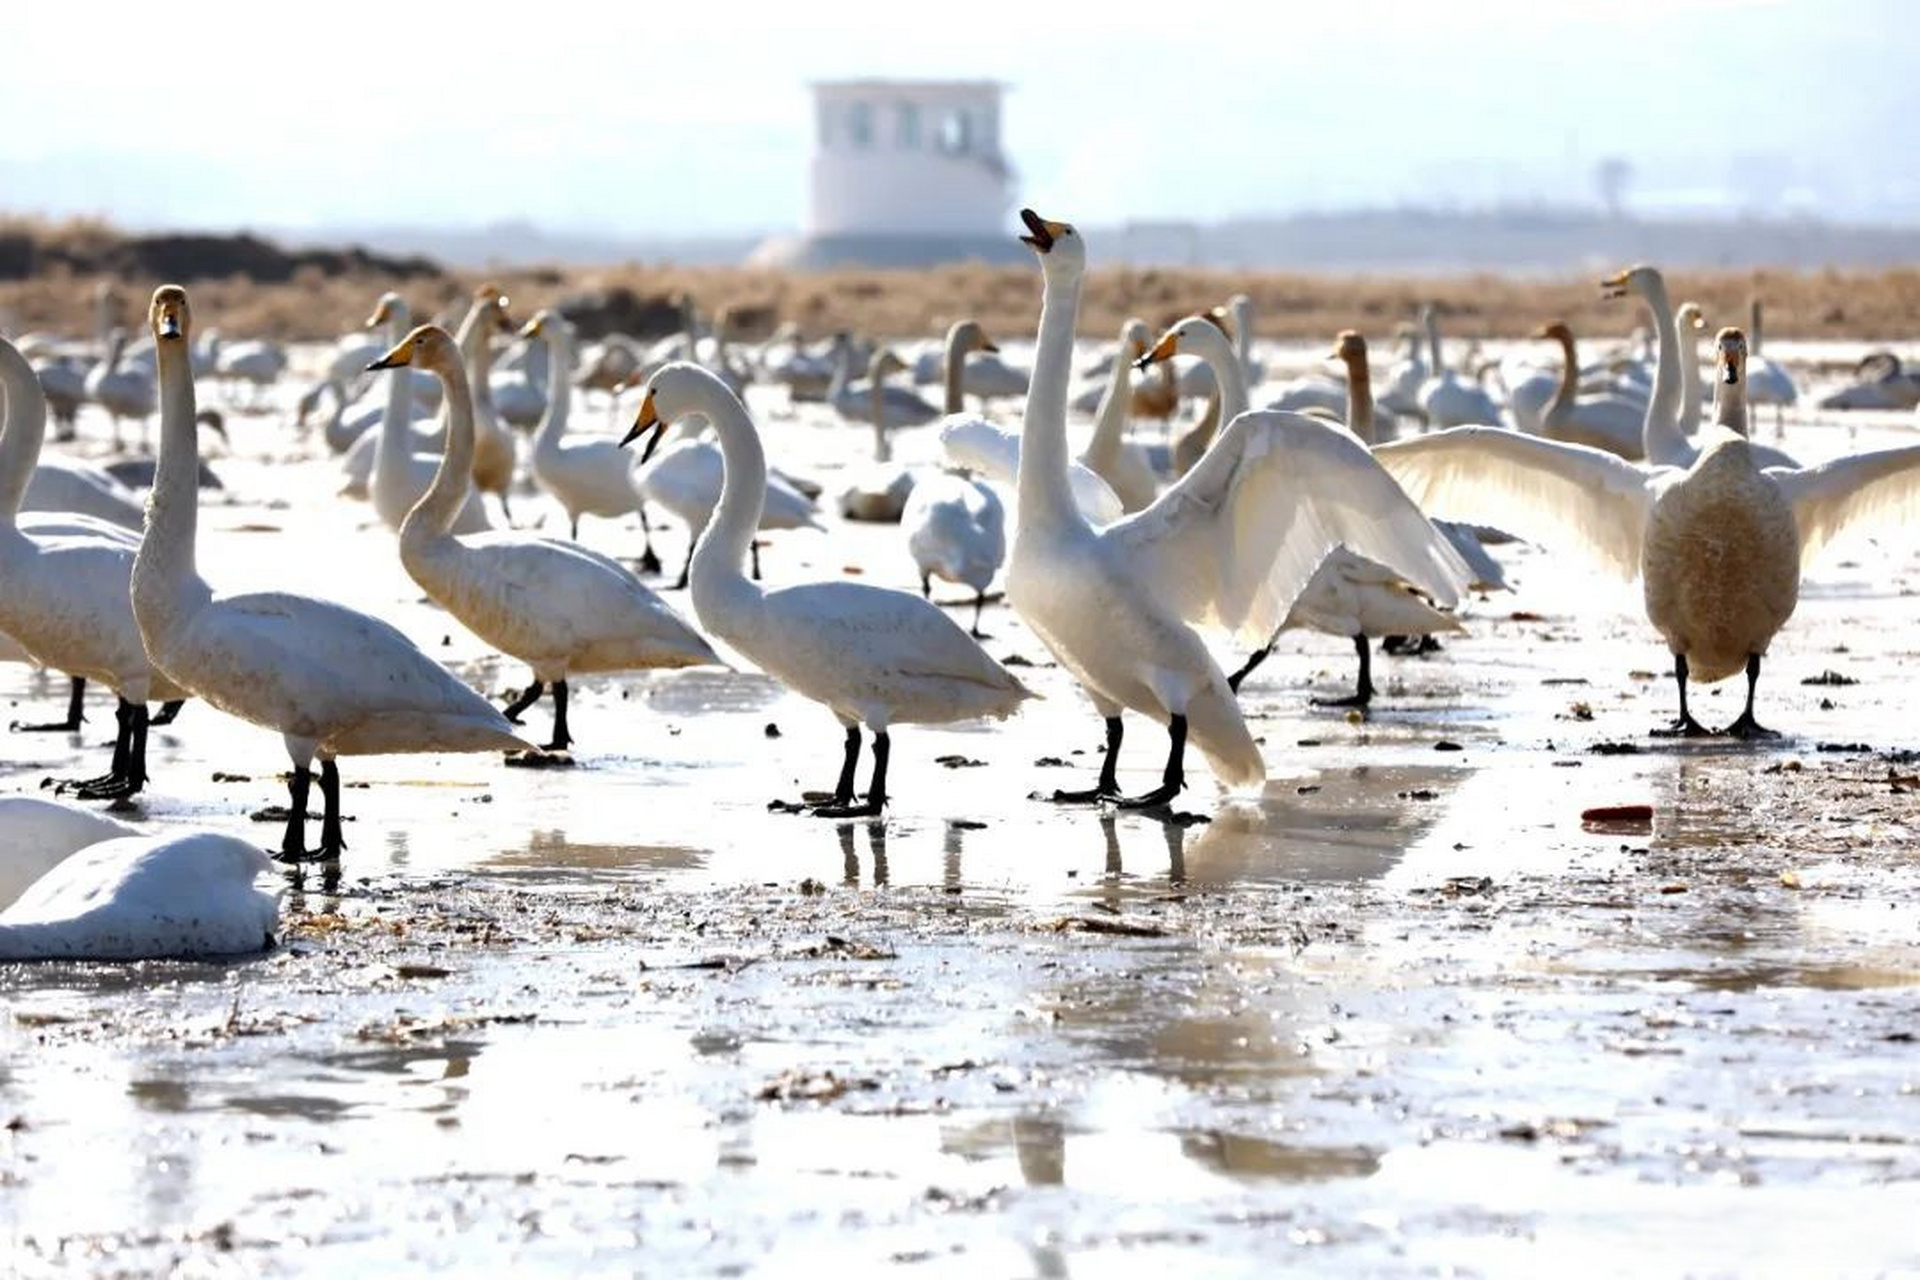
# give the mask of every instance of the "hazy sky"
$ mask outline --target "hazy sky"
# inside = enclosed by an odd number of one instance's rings
[[[875,4],[751,4],[638,0],[606,5],[331,1],[322,3],[18,0],[7,7],[9,67],[0,80],[0,209],[104,215],[135,225],[312,227],[345,222],[469,226],[507,219],[644,236],[789,229],[800,222],[810,130],[806,81],[860,75],[996,78],[1009,83],[1004,139],[1026,201],[1085,224],[1398,203],[1589,202],[1595,161],[1618,153],[1637,166],[1629,201],[1636,208],[1815,212],[1842,218],[1920,222],[1920,67],[1907,0],[1331,0],[1242,6],[977,0]]]

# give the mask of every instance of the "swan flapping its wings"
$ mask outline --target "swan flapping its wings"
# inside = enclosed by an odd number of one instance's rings
[[[1260,643],[1272,636],[1328,551],[1342,544],[1393,569],[1445,607],[1455,603],[1471,576],[1461,558],[1362,444],[1346,431],[1298,412],[1257,409],[1237,416],[1193,469],[1145,510],[1123,519],[1108,531],[1126,550],[1126,558],[1182,618],[1195,624],[1218,626]]]
[[[1816,466],[1802,469],[1770,468],[1763,473],[1774,480],[1791,503],[1800,537],[1802,567],[1808,565],[1831,542],[1855,524],[1908,522],[1920,515],[1920,446],[1905,446],[1844,457]]]

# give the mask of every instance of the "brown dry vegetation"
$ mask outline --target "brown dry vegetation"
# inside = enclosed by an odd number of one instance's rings
[[[304,256],[283,280],[264,281],[242,275],[187,276],[201,320],[231,334],[297,338],[328,338],[361,321],[381,291],[398,288],[422,314],[430,314],[485,278],[503,286],[520,312],[594,291],[628,290],[627,311],[666,317],[667,301],[689,291],[704,315],[725,307],[746,318],[742,337],[759,336],[779,321],[794,320],[809,337],[844,329],[884,337],[929,334],[959,316],[974,316],[996,335],[1027,336],[1037,320],[1038,282],[1033,269],[956,265],[917,271],[843,270],[807,273],[745,268],[622,267],[444,271],[415,260],[391,262],[351,252]],[[1516,337],[1551,319],[1566,319],[1579,333],[1618,334],[1638,322],[1635,308],[1601,299],[1593,278],[1349,276],[1116,267],[1091,273],[1080,325],[1086,335],[1111,335],[1129,314],[1163,324],[1244,290],[1254,298],[1261,337],[1314,340],[1354,326],[1380,339],[1423,302],[1436,302],[1449,317],[1448,332],[1459,337]],[[1766,298],[1769,337],[1903,340],[1920,333],[1920,268],[1881,271],[1674,272],[1668,277],[1675,299],[1698,299],[1713,324],[1742,322],[1750,296]],[[121,323],[137,323],[146,291],[163,281],[145,277],[112,229],[92,223],[0,226],[0,237],[37,236],[60,249],[27,258],[28,270],[0,273],[0,316],[17,329],[90,330],[94,281],[111,278],[119,288]]]

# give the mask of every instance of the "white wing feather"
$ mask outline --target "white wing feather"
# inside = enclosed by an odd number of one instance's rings
[[[1020,435],[975,414],[954,414],[943,419],[939,438],[949,463],[979,472],[1006,485],[1016,485],[1021,447]],[[1097,526],[1111,524],[1124,514],[1123,505],[1103,478],[1077,461],[1069,465],[1069,480],[1076,505],[1087,520]]]
[[[1630,581],[1639,571],[1655,473],[1594,448],[1493,428],[1463,427],[1377,446],[1373,454],[1421,506],[1436,515],[1501,528],[1521,537],[1589,558],[1598,568]]]
[[[1766,475],[1775,480],[1792,505],[1800,536],[1802,567],[1811,563],[1825,546],[1853,525],[1875,522],[1911,521],[1920,515],[1920,445],[1867,452],[1842,458],[1814,467],[1798,470],[1767,470]]]
[[[1239,414],[1194,467],[1147,508],[1119,522],[1109,532],[1123,543],[1126,557],[1181,617],[1192,623],[1225,627],[1254,642],[1264,641],[1280,624],[1326,554],[1339,544],[1390,567],[1445,606],[1454,604],[1470,576],[1462,560],[1359,440],[1349,432],[1300,413],[1262,410]]]

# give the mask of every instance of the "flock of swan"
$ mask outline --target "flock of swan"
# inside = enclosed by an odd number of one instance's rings
[[[1287,627],[1308,627],[1352,641],[1360,664],[1351,706],[1369,701],[1372,645],[1457,630],[1462,596],[1505,586],[1487,539],[1496,530],[1644,584],[1646,615],[1672,655],[1678,709],[1669,733],[1709,734],[1688,708],[1690,685],[1746,675],[1746,707],[1722,734],[1764,738],[1753,699],[1768,645],[1794,611],[1804,566],[1849,528],[1905,520],[1920,507],[1920,446],[1869,451],[1808,468],[1750,437],[1750,406],[1798,394],[1739,327],[1714,337],[1711,421],[1701,425],[1695,306],[1673,307],[1659,271],[1638,266],[1603,283],[1647,312],[1652,359],[1584,366],[1565,324],[1539,331],[1561,349],[1559,370],[1507,372],[1505,404],[1442,362],[1437,316],[1428,310],[1376,394],[1365,337],[1347,330],[1332,351],[1343,377],[1298,379],[1261,407],[1246,297],[1154,334],[1130,320],[1085,398],[1071,396],[1087,246],[1073,225],[1020,213],[1043,283],[1031,369],[1010,365],[977,323],[959,321],[930,362],[838,339],[822,353],[784,332],[743,369],[721,326],[645,348],[613,341],[577,353],[571,324],[550,310],[516,324],[499,290],[479,289],[455,331],[415,321],[399,296],[382,297],[369,323],[384,339],[347,338],[301,415],[333,400],[322,438],[343,458],[343,492],[362,494],[395,537],[398,562],[432,602],[529,674],[524,689],[498,708],[382,618],[295,591],[223,592],[195,555],[203,468],[196,381],[216,376],[270,389],[287,362],[265,344],[197,345],[187,291],[168,284],[152,294],[143,359],[119,333],[78,386],[120,424],[157,411],[157,454],[143,511],[111,477],[41,482],[79,467],[41,454],[49,416],[70,424],[71,355],[0,339],[0,654],[73,677],[68,719],[30,728],[75,729],[84,680],[117,695],[117,737],[107,771],[70,788],[79,800],[123,800],[148,786],[148,728],[190,699],[280,735],[291,767],[282,861],[342,855],[341,757],[394,753],[499,752],[522,764],[570,763],[569,684],[594,674],[747,663],[834,715],[842,733],[841,768],[829,787],[778,804],[829,819],[882,814],[896,727],[1011,717],[1035,693],[979,644],[980,617],[993,582],[1103,720],[1106,752],[1087,786],[1053,792],[1055,803],[1164,808],[1188,786],[1190,746],[1226,789],[1258,789],[1268,767],[1241,711],[1241,689]],[[254,883],[270,862],[250,844],[213,831],[152,837],[59,800],[0,800],[0,958],[214,954],[257,950],[274,936],[275,898]],[[838,494],[842,518],[899,524],[921,594],[839,579],[761,583],[760,532],[821,525],[820,487],[774,468],[743,387],[757,375],[871,430],[873,456]],[[641,578],[658,572],[647,505],[686,523],[689,621]],[[585,387],[641,397],[626,435],[569,432],[570,369]],[[530,431],[530,478],[565,512],[566,538],[513,527],[507,502],[522,473],[516,432]],[[1128,713],[1167,735],[1158,783],[1124,795],[1116,766]],[[583,545],[584,516],[642,522],[648,545],[637,569]],[[1195,423],[1165,439],[1129,432],[1129,421],[1191,395],[1209,403]],[[944,464],[903,468],[892,459],[895,429],[935,421]],[[930,600],[935,579],[971,592],[971,630]],[[542,696],[552,700],[551,733],[536,745],[522,720]],[[1078,452],[1067,427],[1076,398],[1095,418]],[[516,333],[530,354],[502,368],[493,344]],[[942,406],[888,376],[944,381]],[[318,845],[307,842],[308,800],[317,780],[322,807]],[[1383,442],[1377,426],[1388,417],[1427,429]],[[385,379],[371,412],[355,403],[369,378]],[[1024,395],[1022,415],[995,417],[995,399]],[[121,502],[84,509],[80,488]]]

